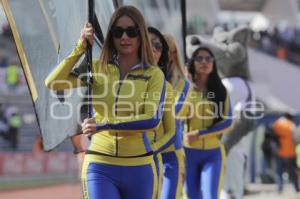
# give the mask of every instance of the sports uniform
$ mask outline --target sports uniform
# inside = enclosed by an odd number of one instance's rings
[[[229,99],[227,94],[224,104],[219,105],[220,109],[215,109],[214,103],[209,98],[209,97],[202,93],[193,89],[191,93],[191,102],[195,110],[190,109],[191,118],[186,121],[186,132],[197,131],[198,135],[198,139],[191,143],[184,143],[186,158],[186,178],[185,191],[189,199],[199,198],[212,199],[217,199],[219,194],[224,173],[225,153],[222,143],[220,141],[220,135],[230,129],[232,125],[232,114]],[[219,111],[223,119],[215,124],[214,121],[216,111]]]
[[[176,133],[175,138],[173,144],[166,149],[162,152],[163,168],[163,173],[164,173],[162,189],[161,198],[164,199],[180,198],[184,179],[182,174],[184,173],[185,168],[185,163],[183,145],[183,118],[187,115],[188,111],[188,107],[190,86],[190,82],[185,79],[180,79],[177,84],[175,88],[175,103],[176,125]]]
[[[164,109],[163,113],[162,122],[161,122],[156,130],[154,130],[154,134],[151,134],[149,139],[150,139],[152,143],[152,147],[154,150],[154,160],[156,165],[158,180],[158,198],[160,198],[162,188],[163,168],[162,156],[161,152],[169,146],[174,142],[175,134],[175,123],[174,104],[173,89],[171,85],[167,82],[166,83],[166,97],[164,105]]]
[[[100,65],[98,60],[93,63],[93,82],[92,89],[93,93],[92,100],[94,116],[97,124],[97,133],[93,134],[89,148],[85,157],[82,172],[82,181],[84,198],[155,198],[157,190],[156,168],[153,159],[153,149],[149,138],[154,132],[161,121],[163,106],[165,99],[166,82],[163,74],[159,68],[155,66],[142,66],[139,64],[132,67],[130,71],[121,82],[120,77],[120,73],[118,65],[114,62],[108,65],[105,70]],[[56,80],[69,80],[69,83],[62,82],[52,85],[55,90],[59,90],[80,86],[84,84],[76,78],[69,75],[71,70],[85,50],[84,44],[80,41],[69,57],[62,61],[49,76],[46,80],[46,84],[49,88]]]

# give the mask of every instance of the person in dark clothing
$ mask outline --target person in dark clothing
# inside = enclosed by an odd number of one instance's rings
[[[274,177],[271,171],[272,171],[273,166],[272,164],[273,160],[276,156],[276,151],[278,150],[279,144],[278,137],[274,133],[271,126],[266,126],[266,132],[265,130],[264,140],[261,146],[261,149],[263,153],[263,163],[262,170],[261,179],[263,183],[274,183],[275,181]]]
[[[2,104],[0,104],[0,136],[5,139],[7,139],[8,127],[7,121],[6,121],[3,110],[2,109]]]

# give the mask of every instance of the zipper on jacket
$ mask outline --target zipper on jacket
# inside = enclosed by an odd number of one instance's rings
[[[205,119],[204,114],[204,110],[205,102],[202,106],[202,112],[201,110],[202,114],[202,118],[203,117],[201,121],[201,126],[202,124],[201,129],[205,128],[204,127],[205,123],[204,117]],[[202,138],[202,148],[204,151],[205,147],[205,138]],[[202,96],[203,98],[203,93]]]
[[[118,105],[117,107],[118,99],[118,98],[122,84],[121,80],[119,83],[118,91],[117,89],[117,95],[115,99],[115,117],[117,117],[117,113]],[[118,133],[115,133],[115,140],[116,146],[115,155],[117,158],[118,154]]]
[[[118,109],[117,103],[119,98],[118,98],[121,88],[122,85],[124,80],[127,79],[128,75],[130,74],[129,72],[125,75],[123,79],[121,81],[121,72],[119,68],[117,67],[119,66],[115,66],[118,68],[119,74],[119,86],[117,91],[117,95],[115,99],[115,115],[117,118],[117,107]],[[118,133],[115,133],[115,141],[116,145],[115,156],[118,157]]]
[[[121,81],[121,72],[119,68],[118,67],[119,73],[119,83],[117,93],[117,95],[115,99],[115,115],[117,118],[117,110],[118,106],[117,105],[121,88],[122,85],[124,80],[126,79],[129,73],[125,75],[123,79]],[[115,156],[118,157],[118,133],[115,133],[115,141],[116,145]]]

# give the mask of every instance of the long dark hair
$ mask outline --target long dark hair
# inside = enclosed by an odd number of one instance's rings
[[[203,46],[198,47],[193,53],[191,58],[188,64],[188,68],[189,72],[192,76],[193,80],[193,82],[195,82],[196,74],[194,63],[194,59],[198,54],[201,51],[206,51],[213,59],[213,69],[211,73],[209,74],[207,84],[207,93],[211,93],[210,92],[214,93],[214,98],[210,99],[217,104],[218,108],[218,117],[214,119],[214,124],[222,120],[222,113],[220,113],[220,110],[224,111],[227,92],[218,74],[217,69],[215,57],[211,50],[207,47]],[[220,105],[223,105],[222,109],[220,109]]]
[[[149,26],[148,28],[148,32],[153,34],[157,36],[162,44],[162,49],[161,56],[157,64],[161,69],[164,73],[166,78],[167,78],[166,76],[168,71],[167,70],[167,66],[169,62],[169,57],[168,55],[169,47],[164,37],[160,31],[153,27]]]

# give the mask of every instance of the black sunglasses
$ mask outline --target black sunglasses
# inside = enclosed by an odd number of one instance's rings
[[[163,47],[162,43],[158,42],[152,42],[152,47],[159,51],[161,51]]]
[[[210,56],[197,56],[193,58],[194,61],[201,62],[205,61],[205,62],[209,63],[213,62],[214,58]]]
[[[115,27],[111,30],[112,37],[113,36],[115,38],[121,38],[123,35],[125,31],[126,33],[126,35],[131,38],[137,37],[139,34],[139,29],[135,26],[130,26],[124,29],[121,27],[117,27],[119,26]]]

